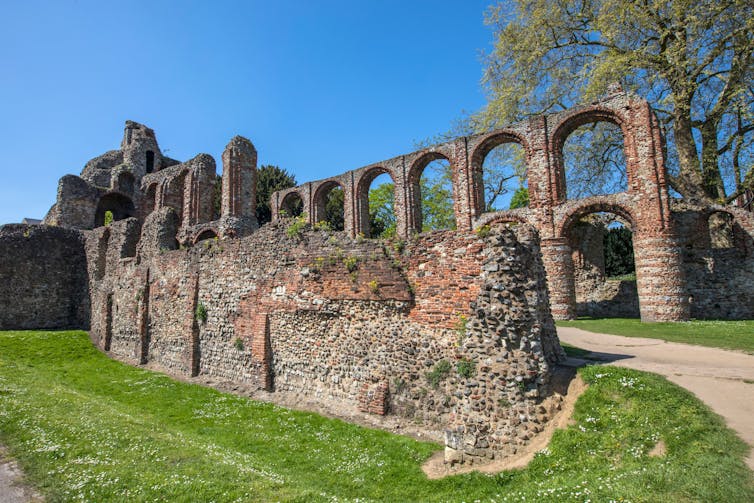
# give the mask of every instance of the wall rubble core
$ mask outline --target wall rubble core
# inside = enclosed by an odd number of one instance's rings
[[[128,120],[120,150],[107,152],[86,164],[80,176],[67,175],[60,180],[57,199],[41,226],[6,226],[0,229],[0,278],[12,278],[0,298],[7,307],[0,315],[0,329],[89,326],[92,342],[113,357],[134,364],[151,365],[177,375],[195,376],[277,394],[298,394],[322,409],[340,415],[397,416],[433,432],[444,431],[446,462],[471,464],[514,453],[539,432],[559,407],[551,382],[554,368],[566,358],[555,333],[554,318],[622,313],[639,316],[645,321],[681,321],[693,317],[754,318],[754,217],[735,208],[689,206],[668,197],[659,128],[645,100],[619,92],[599,102],[480,135],[470,136],[273,194],[270,201],[274,222],[260,227],[255,217],[257,151],[249,139],[234,137],[223,152],[221,208],[213,208],[216,162],[205,153],[183,163],[161,155],[153,130]],[[629,184],[626,192],[567,201],[561,144],[576,127],[597,119],[617,123],[624,135]],[[492,148],[506,142],[519,142],[526,151],[530,208],[483,213],[482,162]],[[445,157],[451,164],[457,230],[422,232],[417,183],[426,163]],[[594,212],[612,212],[633,231],[637,281],[607,284],[600,250],[603,229],[583,219]],[[368,184],[384,172],[395,181],[396,239],[368,240]],[[323,213],[320,195],[337,184],[344,189],[344,233],[312,229]],[[280,212],[295,193],[303,203],[307,225],[299,230]],[[104,226],[108,211],[115,221]]]

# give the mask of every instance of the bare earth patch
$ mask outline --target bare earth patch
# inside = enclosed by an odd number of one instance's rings
[[[649,451],[648,456],[653,457],[664,457],[667,453],[667,448],[665,443],[663,440],[659,440],[655,446]]]
[[[568,427],[571,421],[576,401],[587,388],[587,386],[578,374],[570,382],[565,393],[562,397],[561,408],[553,418],[547,422],[542,432],[538,434],[526,445],[519,448],[516,454],[495,460],[486,464],[467,466],[450,467],[444,461],[444,451],[439,451],[421,466],[426,475],[431,479],[438,479],[447,476],[477,471],[484,473],[496,473],[506,470],[518,469],[526,467],[534,457],[536,453],[548,446],[556,429],[564,429]]]
[[[24,482],[23,474],[15,461],[9,458],[4,447],[0,446],[0,501],[4,503],[21,503],[40,502],[44,500]]]

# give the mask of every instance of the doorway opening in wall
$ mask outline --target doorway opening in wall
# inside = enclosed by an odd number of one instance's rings
[[[94,227],[100,227],[105,225],[106,218],[106,214],[111,215],[111,221],[119,221],[136,215],[134,204],[130,198],[118,193],[110,193],[103,196],[98,203],[95,213]]]
[[[597,212],[582,216],[571,225],[566,231],[572,254],[577,315],[604,318],[639,318],[639,304],[634,257],[633,234],[630,223],[619,215],[608,212]]]
[[[618,125],[607,121],[599,121],[578,126],[567,135],[562,150],[562,160],[565,180],[566,198],[570,200],[602,195],[608,195],[628,191],[627,169],[622,130]]]
[[[396,230],[395,199],[394,193],[395,189],[395,185],[391,177],[386,171],[373,178],[369,184],[368,193],[369,225],[369,232],[367,237],[372,238],[380,238],[387,239],[395,236]]]
[[[484,158],[475,161],[482,164],[474,169],[481,169],[481,178],[483,191],[481,213],[509,210],[529,206],[526,155],[522,145],[511,140],[509,136],[503,135],[496,138],[490,138],[487,143],[491,146],[483,145],[480,153]]]
[[[303,201],[300,195],[296,192],[289,192],[284,198],[281,204],[279,211],[281,217],[297,217],[303,215]]]
[[[452,172],[450,162],[444,158],[439,158],[431,161],[424,167],[419,178],[421,213],[421,232],[440,230],[454,230],[456,226],[453,199]]]

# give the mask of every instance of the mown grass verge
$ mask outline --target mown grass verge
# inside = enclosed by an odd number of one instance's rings
[[[474,473],[430,482],[419,467],[439,446],[222,393],[112,361],[93,348],[84,332],[1,332],[0,337],[0,441],[9,447],[31,482],[51,501],[476,501],[754,501],[754,483],[742,460],[746,448],[722,422],[690,394],[655,375],[611,367],[587,367],[580,372],[591,386],[577,402],[573,426],[556,433],[549,447],[537,455],[528,468],[490,476]],[[667,445],[667,456],[656,458],[647,455],[660,439]]]
[[[582,318],[577,320],[559,321],[555,324],[560,327],[573,327],[582,329],[587,331],[632,337],[640,337],[660,339],[669,341],[713,347],[738,350],[754,354],[754,320],[729,321],[703,320],[675,323],[660,322],[656,323],[643,323],[637,319],[613,318]]]

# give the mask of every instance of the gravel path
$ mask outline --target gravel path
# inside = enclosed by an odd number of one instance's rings
[[[734,351],[661,341],[656,339],[627,337],[594,333],[568,327],[560,327],[557,332],[562,342],[596,353],[593,357],[608,361],[613,365],[658,373],[690,391],[726,420],[727,424],[751,447],[746,463],[754,471],[754,356]]]

